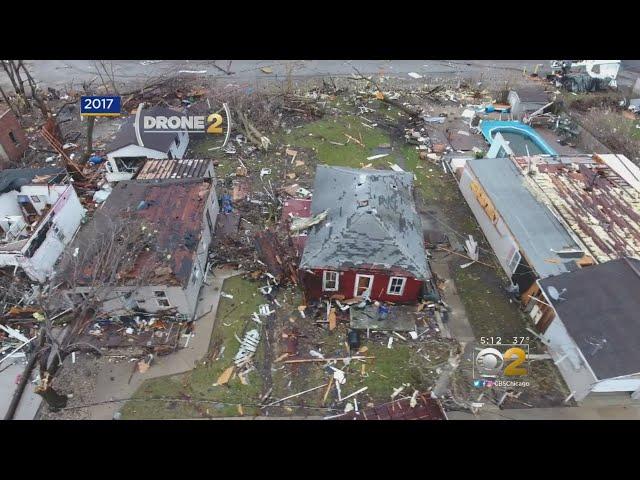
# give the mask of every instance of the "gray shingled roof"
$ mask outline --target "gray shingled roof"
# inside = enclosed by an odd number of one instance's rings
[[[563,324],[582,352],[598,379],[605,379],[640,372],[640,351],[638,347],[640,336],[640,260],[631,258],[623,258],[588,267],[572,272],[541,280],[540,284],[556,310]],[[550,286],[556,287],[562,299],[555,300],[547,293]]]
[[[129,145],[138,145],[134,127],[135,115],[132,115],[125,120],[116,134],[115,138],[105,147],[105,152],[112,152]],[[168,152],[170,146],[175,140],[178,134],[173,135],[165,133],[157,133],[140,131],[144,147],[161,152]],[[164,107],[160,106],[156,106],[151,108],[142,110],[141,115],[183,116],[182,112]]]
[[[547,93],[543,90],[535,87],[526,86],[524,87],[515,88],[514,90],[518,95],[521,102],[530,103],[545,103],[545,104],[549,102],[549,97]]]
[[[5,169],[0,171],[0,194],[13,190],[19,190],[21,186],[32,182],[34,178],[42,176],[52,176],[51,180],[61,175],[66,175],[67,173],[64,168],[56,167],[46,167],[42,168],[32,169],[27,168],[21,169]]]
[[[576,268],[575,260],[583,256],[581,248],[553,214],[546,205],[537,200],[527,187],[522,173],[509,158],[497,158],[493,159],[474,159],[466,161],[519,245],[530,265],[541,278],[566,272]],[[555,253],[562,250],[578,252],[572,255]]]
[[[327,219],[310,229],[299,268],[363,268],[401,269],[419,279],[427,279],[431,277],[426,258],[420,218],[416,210],[412,194],[413,175],[409,173],[365,169],[361,170],[321,165],[317,167],[311,211],[313,216],[328,209]],[[361,205],[366,200],[368,205]]]

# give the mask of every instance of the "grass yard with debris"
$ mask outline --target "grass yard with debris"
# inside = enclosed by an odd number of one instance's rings
[[[227,279],[223,285],[223,291],[233,295],[233,299],[221,298],[219,303],[216,324],[213,331],[208,356],[189,373],[151,379],[144,382],[130,401],[126,403],[122,410],[122,419],[162,419],[240,416],[240,408],[247,415],[257,414],[257,409],[249,405],[258,403],[262,386],[261,377],[255,370],[248,375],[249,385],[243,385],[237,375],[225,385],[214,386],[221,373],[233,363],[233,358],[238,349],[238,342],[235,335],[242,338],[244,330],[254,328],[255,323],[251,319],[251,313],[258,311],[258,305],[265,302],[262,295],[257,292],[258,284],[238,276]],[[256,354],[259,358],[262,341]]]
[[[346,323],[340,323],[330,332],[326,324],[316,324],[313,319],[300,317],[297,307],[303,303],[300,288],[290,287],[279,291],[276,297],[281,304],[268,328],[263,324],[259,348],[254,358],[255,370],[248,375],[249,384],[244,386],[236,375],[224,386],[214,386],[221,373],[231,365],[239,344],[235,336],[242,337],[245,330],[257,326],[250,318],[261,303],[268,303],[257,290],[259,283],[235,276],[224,283],[224,291],[234,295],[233,299],[221,298],[208,356],[190,373],[148,380],[122,410],[123,418],[198,418],[249,415],[290,416],[294,415],[323,416],[342,412],[346,402],[339,401],[335,384],[326,389],[334,372],[323,362],[284,364],[285,338],[293,327],[299,331],[298,358],[310,358],[310,351],[314,350],[328,357],[347,357],[349,353],[346,343],[348,329]],[[274,148],[247,165],[254,176],[263,168],[272,168],[271,178],[281,178],[286,174],[293,181],[312,187],[315,164],[324,164],[360,168],[368,164],[377,169],[389,169],[389,163],[395,163],[414,174],[419,212],[431,218],[459,242],[472,233],[484,250],[480,260],[497,266],[495,270],[478,264],[462,270],[459,265],[468,261],[452,254],[449,259],[455,283],[475,336],[527,336],[526,322],[516,303],[510,301],[503,289],[507,283],[453,177],[437,162],[421,160],[415,147],[382,128],[373,126],[354,115],[326,115],[323,119],[310,122],[284,133],[270,134]],[[427,392],[435,383],[456,346],[455,342],[428,338],[407,342],[395,337],[392,348],[387,348],[389,333],[376,333],[368,339],[363,334],[361,354],[376,357],[368,360],[352,360],[348,365],[339,360],[333,366],[345,371],[347,382],[341,386],[342,397],[367,387],[356,399],[363,406],[389,402],[393,391],[404,386],[401,396],[412,394],[414,389]],[[239,164],[233,155],[223,155],[215,172],[220,179],[233,172]],[[536,384],[559,385],[557,370],[544,369]],[[193,145],[192,150],[196,156],[212,157],[206,139]],[[470,385],[466,364],[454,376],[454,385]],[[383,107],[371,115],[386,119],[399,113]],[[300,165],[292,167],[285,148],[297,150]],[[281,402],[277,400],[314,388],[311,392]],[[367,157],[388,152],[386,157],[368,161]],[[548,393],[555,400],[562,393]]]

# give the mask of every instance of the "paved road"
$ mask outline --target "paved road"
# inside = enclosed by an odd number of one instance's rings
[[[233,60],[229,69],[235,74],[227,76],[213,65],[218,65],[226,70],[228,64],[227,60],[209,61],[169,60],[162,61],[136,60],[107,61],[107,67],[110,71],[112,63],[116,81],[131,85],[164,74],[183,72],[179,75],[227,78],[231,81],[254,81],[260,79],[281,79],[290,72],[294,77],[339,76],[354,74],[354,67],[364,74],[384,73],[390,75],[406,76],[410,72],[415,72],[425,75],[463,75],[491,70],[521,72],[525,65],[530,72],[537,63],[548,65],[548,61],[542,60],[511,61],[441,60],[359,60],[355,61],[341,60],[305,60],[297,61],[285,60]],[[98,63],[92,60],[34,60],[27,63],[34,77],[44,86],[60,88],[71,83],[77,85],[81,82],[95,79],[99,82]],[[0,85],[9,87],[8,81],[3,74],[0,79]],[[261,69],[266,67],[270,68],[273,73],[264,73]]]

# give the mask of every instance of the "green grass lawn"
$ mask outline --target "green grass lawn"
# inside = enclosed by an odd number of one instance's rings
[[[372,162],[374,168],[388,168],[388,161],[392,161],[392,155],[370,162],[365,159],[374,155],[374,150],[380,145],[389,143],[389,136],[383,131],[377,128],[368,128],[363,125],[364,121],[356,116],[349,115],[337,117],[329,117],[307,124],[300,128],[294,128],[289,135],[279,138],[283,143],[312,149],[316,152],[319,163],[357,168]],[[348,139],[347,134],[362,143],[364,147]],[[331,141],[345,145],[337,145],[330,143]]]

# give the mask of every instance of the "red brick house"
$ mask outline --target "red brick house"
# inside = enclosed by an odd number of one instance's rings
[[[317,168],[311,212],[312,217],[327,210],[327,218],[319,224],[310,227],[299,267],[299,274],[308,299],[314,299],[339,295],[349,298],[365,296],[367,291],[370,299],[398,303],[411,303],[417,301],[431,278],[423,242],[422,225],[413,200],[413,177],[411,173],[365,169],[361,170],[341,167],[321,166]]]
[[[16,117],[9,108],[4,113],[0,113],[0,167],[8,167],[12,164],[20,160],[24,154],[28,146],[28,140]]]

